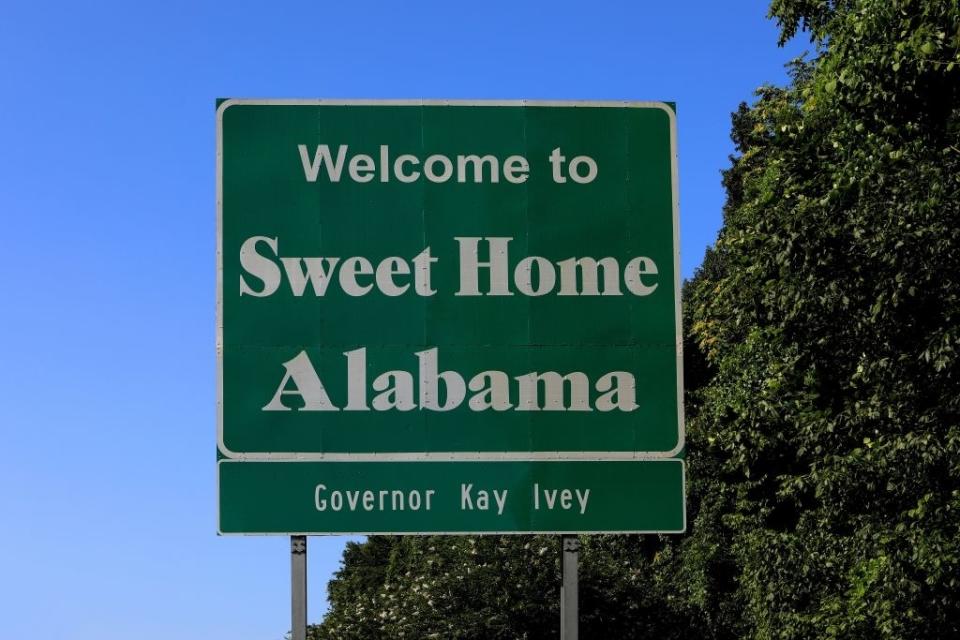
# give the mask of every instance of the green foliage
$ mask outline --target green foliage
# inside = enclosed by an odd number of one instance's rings
[[[960,638],[960,67],[960,9],[956,0],[773,0],[769,13],[779,23],[783,42],[805,28],[818,48],[815,59],[794,61],[790,86],[761,88],[755,103],[732,114],[737,154],[723,178],[728,195],[721,234],[694,279],[685,285],[685,359],[688,425],[688,534],[682,537],[622,536],[584,538],[581,591],[582,638],[631,638],[873,639]],[[559,574],[557,537],[375,538],[347,550],[344,567],[330,586],[331,609],[324,623],[311,629],[314,638],[556,638]]]
[[[758,102],[734,115],[734,138],[740,154],[724,177],[730,196],[714,259],[722,268],[702,273],[688,288],[693,339],[716,374],[703,389],[691,430],[707,435],[708,453],[722,461],[721,476],[736,498],[721,520],[728,529],[749,638],[940,638],[960,636],[960,391],[957,349],[960,344],[960,75],[960,12],[956,3],[927,1],[794,2],[779,0],[770,9],[788,39],[801,24],[810,28],[821,53],[813,62],[796,61],[791,87],[761,89]]]
[[[346,563],[330,585],[331,611],[316,632],[316,638],[358,639],[395,638],[485,638],[543,637],[539,624],[556,606],[558,582],[557,543],[555,539],[536,537],[484,536],[480,537],[418,537],[390,538],[372,537],[363,545],[354,546],[353,551],[368,545],[390,550],[388,561],[369,568],[373,571],[382,571],[382,579],[376,584],[360,584],[356,568],[372,558],[356,556],[355,563]]]
[[[310,640],[413,638],[495,639],[542,639],[559,637],[560,536],[436,537],[372,538],[365,544],[352,546],[343,567],[330,584],[331,609],[322,624],[310,628]],[[674,594],[678,580],[689,581],[689,592],[707,603],[715,589],[708,589],[714,577],[699,573],[719,547],[719,540],[706,548],[692,549],[688,556],[697,558],[696,567],[685,568],[677,559],[683,554],[664,538],[653,536],[599,536],[582,538],[580,577],[581,636],[584,640],[634,637],[641,628],[667,640],[694,637],[723,637],[706,633],[712,623],[700,616],[703,609]],[[357,581],[361,566],[373,558],[354,553],[366,544],[392,548],[388,562],[368,568],[383,571],[383,582],[363,587]]]

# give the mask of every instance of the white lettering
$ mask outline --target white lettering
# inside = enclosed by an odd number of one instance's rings
[[[351,158],[348,169],[351,179],[359,183],[366,183],[373,180],[376,167],[373,158],[367,155],[359,154]]]
[[[409,372],[396,370],[383,373],[373,381],[373,390],[382,392],[375,396],[372,403],[374,410],[383,411],[394,409],[402,411],[408,411],[416,408],[413,392],[413,377]]]
[[[621,296],[619,265],[613,257],[605,257],[598,261],[592,257],[579,258],[570,258],[557,263],[560,268],[560,289],[557,295],[564,296],[575,296],[579,295],[594,296],[598,295],[611,296]],[[603,289],[602,293],[598,290],[599,270],[602,266],[603,272]],[[582,283],[580,287],[577,286],[578,280]]]
[[[243,276],[240,277],[240,295],[250,295],[256,297],[264,297],[272,295],[279,287],[281,276],[279,267],[270,259],[259,254],[256,250],[258,243],[265,243],[277,256],[278,246],[278,239],[261,236],[255,236],[247,239],[242,245],[240,251],[240,264],[245,271],[263,282],[263,288],[258,292],[249,286]]]
[[[393,297],[401,295],[409,288],[409,283],[398,287],[393,276],[410,274],[410,267],[404,260],[398,257],[388,257],[379,264],[376,270],[376,282],[380,291],[386,295]]]
[[[330,154],[329,148],[326,144],[318,145],[312,161],[310,160],[307,145],[299,144],[298,148],[306,180],[310,182],[316,182],[321,164],[325,167],[331,182],[339,182],[348,145],[339,145],[337,157],[335,164]]]
[[[522,259],[517,265],[514,271],[514,278],[517,289],[525,295],[535,297],[545,295],[553,289],[556,281],[556,276],[553,264],[544,258],[535,256]],[[536,266],[538,284],[535,289],[533,285],[533,266]]]
[[[302,296],[305,290],[308,278],[316,296],[321,296],[325,295],[331,276],[340,258],[331,258],[313,257],[307,258],[285,257],[281,259],[294,296]],[[301,268],[305,263],[306,271]],[[322,264],[327,261],[327,268]]]
[[[365,257],[350,257],[343,261],[339,271],[339,279],[341,287],[348,295],[356,297],[365,295],[373,288],[373,284],[363,285],[358,284],[357,279],[357,275],[372,275],[374,272],[372,264]]]
[[[570,162],[569,167],[570,177],[576,182],[580,184],[584,184],[592,182],[596,177],[598,172],[597,163],[591,158],[587,156],[576,156]],[[587,169],[586,173],[581,175],[577,168],[582,165],[586,165]]]
[[[464,378],[454,371],[445,371],[438,374],[438,348],[432,348],[415,354],[419,360],[419,400],[420,408],[435,411],[449,411],[461,405],[466,393]],[[444,382],[445,396],[444,404],[440,404],[440,381]]]
[[[343,353],[347,359],[347,392],[348,401],[344,411],[369,411],[366,400],[366,348],[361,348]]]
[[[476,155],[457,156],[457,180],[460,184],[466,182],[467,164],[473,164],[473,182],[478,183],[483,182],[483,165],[489,166],[490,176],[490,183],[499,183],[499,175],[498,162],[497,158],[491,155],[485,155],[481,157]],[[509,162],[518,156],[510,156],[506,162]],[[505,165],[504,172],[507,170]]]
[[[413,171],[408,174],[404,172],[403,166],[406,164],[415,165],[419,164],[419,159],[412,155],[406,154],[398,156],[394,163],[394,172],[398,180],[404,183],[411,183],[416,181],[420,176],[420,171]]]
[[[485,238],[471,237],[454,237],[459,244],[460,289],[456,292],[455,296],[477,296],[482,295],[479,290],[479,268],[487,268],[490,272],[490,280],[489,291],[484,295],[503,296],[513,295],[509,289],[508,280],[508,245],[512,238],[500,237]],[[478,256],[480,239],[487,240],[489,260],[485,262],[480,262]]]
[[[497,515],[502,515],[505,505],[506,497],[507,499],[508,490],[503,490],[501,493],[494,489],[492,492],[497,506]]]
[[[435,347],[415,353],[418,365],[417,374],[402,370],[390,370],[374,376],[368,372],[367,347],[344,352],[346,377],[344,404],[334,404],[305,350],[283,364],[285,372],[269,403],[261,408],[265,411],[339,411],[394,411],[420,410],[446,412],[461,406],[467,398],[468,388],[471,393],[467,403],[470,411],[566,411],[587,412],[595,410],[603,412],[618,411],[630,412],[637,409],[635,376],[628,371],[614,371],[601,375],[592,386],[586,373],[578,371],[562,374],[555,371],[531,372],[510,378],[506,372],[495,370],[482,371],[469,378],[454,370],[440,370],[439,349]],[[298,396],[300,401],[291,405],[287,396]]]
[[[583,372],[573,372],[564,376],[552,371],[542,373],[531,373],[515,377],[519,384],[519,398],[518,411],[537,411],[541,410],[552,411],[591,411],[588,392],[589,380]],[[541,408],[539,393],[540,382],[544,382],[544,403]],[[570,391],[569,402],[565,402],[567,387]]]
[[[513,155],[508,157],[504,163],[503,170],[504,177],[509,183],[516,184],[522,184],[528,179],[529,163],[524,157],[517,155]]]
[[[302,350],[298,355],[283,364],[285,374],[272,399],[262,410],[267,411],[290,411],[290,407],[283,404],[283,397],[287,395],[295,395],[300,396],[304,404],[299,411],[335,411],[339,410],[330,400],[323,385],[306,352]],[[294,389],[286,390],[287,384],[292,380],[294,384]]]
[[[656,265],[652,259],[645,257],[638,257],[633,259],[629,262],[624,270],[624,278],[627,289],[632,293],[638,296],[644,296],[652,294],[656,289],[659,284],[645,285],[641,277],[645,275],[654,276],[658,275],[658,270]]]
[[[628,412],[632,411],[638,408],[636,401],[636,383],[634,375],[628,372],[620,371],[616,371],[605,374],[596,381],[596,391],[603,393],[597,399],[595,404],[598,411],[607,412],[617,409]]]
[[[428,180],[435,183],[442,183],[447,181],[451,176],[453,172],[453,165],[450,159],[442,155],[431,155],[426,160],[424,164],[424,172]],[[438,174],[434,168],[437,163],[442,164],[442,172]]]
[[[379,145],[376,156],[363,153],[351,155],[347,144],[338,145],[335,158],[328,143],[315,145],[312,155],[308,144],[297,144],[298,151],[305,180],[312,183],[317,181],[323,171],[332,183],[340,182],[345,166],[350,179],[358,183],[368,183],[379,177],[380,183],[389,183],[392,177],[403,183],[414,183],[424,176],[432,183],[445,183],[455,176],[457,183],[499,183],[501,176],[510,184],[524,184],[529,176],[529,162],[523,155],[509,155],[502,162],[496,155],[468,153],[451,156],[431,153],[424,161],[414,154],[401,154],[391,161],[390,145]],[[596,160],[588,156],[575,156],[568,162],[558,146],[548,157],[554,182],[560,184],[567,183],[567,175],[579,185],[594,181],[598,172]]]
[[[321,497],[321,493],[328,488],[322,484],[318,484],[315,489],[315,504],[316,510],[321,511],[325,511],[326,509],[327,503],[325,499]]]
[[[576,489],[575,491],[580,508],[580,515],[584,514],[587,508],[587,504],[589,499],[590,489],[586,489],[582,494],[580,489]]]
[[[506,373],[499,371],[484,371],[474,376],[468,383],[468,388],[475,393],[468,403],[471,410],[476,411],[482,411],[488,409],[492,409],[496,411],[505,411],[512,408],[509,392],[509,379]]]
[[[562,166],[566,159],[560,152],[560,147],[554,148],[549,157],[549,160],[551,164],[553,181],[558,184],[562,184],[566,183],[566,179],[563,175]]]

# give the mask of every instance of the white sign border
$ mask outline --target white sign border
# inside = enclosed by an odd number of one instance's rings
[[[398,99],[283,99],[231,98],[218,105],[216,114],[216,283],[217,425],[217,444],[219,453],[228,460],[273,461],[405,461],[450,460],[466,461],[533,460],[653,460],[674,458],[685,447],[685,432],[682,321],[680,275],[679,198],[676,113],[666,102],[646,101],[490,100]],[[674,259],[675,332],[676,338],[678,434],[677,445],[669,451],[640,452],[636,451],[519,451],[379,452],[352,453],[342,452],[234,452],[227,448],[223,439],[223,304],[222,199],[223,113],[233,105],[284,106],[391,106],[554,107],[631,108],[660,109],[668,115],[670,130]]]

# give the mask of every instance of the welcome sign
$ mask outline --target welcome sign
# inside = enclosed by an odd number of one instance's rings
[[[684,530],[682,369],[677,233],[676,129],[673,107],[662,103],[225,100],[217,110],[218,301],[220,533],[665,532]]]

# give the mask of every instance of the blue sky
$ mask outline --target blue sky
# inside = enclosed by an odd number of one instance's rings
[[[289,558],[286,538],[218,538],[215,534],[215,298],[214,101],[216,97],[494,98],[670,100],[678,104],[683,274],[690,276],[720,226],[723,197],[719,173],[731,152],[728,115],[763,82],[785,83],[783,63],[808,47],[801,41],[780,50],[763,1],[551,2],[256,3],[150,2],[45,3],[5,2],[0,28],[0,268],[4,287],[0,329],[0,626],[2,637],[275,640],[289,626]],[[338,565],[344,538],[310,538],[311,621],[319,621],[325,606],[325,583]]]

